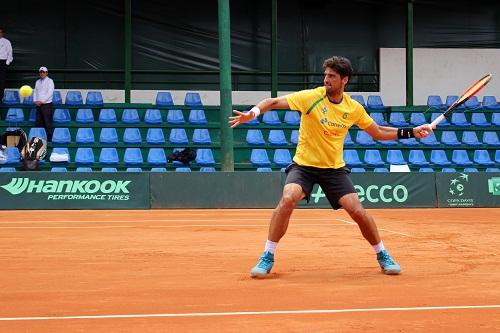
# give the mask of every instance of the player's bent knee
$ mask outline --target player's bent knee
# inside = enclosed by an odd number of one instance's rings
[[[351,217],[356,221],[354,222],[360,223],[364,222],[366,214],[366,212],[362,206],[357,206],[348,211],[348,212]]]
[[[298,197],[292,194],[286,193],[284,193],[281,199],[281,206],[286,209],[294,209],[300,200],[300,197]]]

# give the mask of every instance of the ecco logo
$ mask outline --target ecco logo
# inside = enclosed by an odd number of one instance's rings
[[[131,181],[118,181],[108,180],[104,181],[92,180],[80,180],[76,181],[70,180],[31,180],[28,178],[12,178],[12,180],[7,184],[0,187],[12,194],[17,195],[24,192],[29,193],[72,193],[91,194],[99,192],[101,193],[108,194],[129,193],[127,187]]]
[[[408,189],[403,185],[395,185],[397,186],[385,185],[380,186],[374,185],[370,185],[365,189],[359,185],[354,185],[356,190],[361,202],[362,202],[366,199],[369,203],[376,203],[380,201],[385,203],[389,203],[394,201],[400,203],[406,202],[408,198]],[[326,197],[319,185],[317,191],[310,196],[314,199],[314,203],[318,203],[320,199]]]

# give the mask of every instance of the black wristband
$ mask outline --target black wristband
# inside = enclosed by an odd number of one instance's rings
[[[413,132],[413,128],[411,127],[406,127],[404,128],[398,128],[397,131],[397,135],[398,139],[405,139],[414,138],[415,136]]]

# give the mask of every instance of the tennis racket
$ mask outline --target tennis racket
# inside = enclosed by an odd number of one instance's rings
[[[483,88],[492,78],[492,74],[487,74],[473,84],[456,100],[444,113],[440,115],[434,120],[430,124],[433,129],[448,115],[452,113],[456,108],[466,102],[469,98],[473,96]]]

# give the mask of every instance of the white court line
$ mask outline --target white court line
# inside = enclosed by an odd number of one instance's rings
[[[277,315],[300,314],[314,314],[337,313],[349,313],[372,312],[403,311],[422,311],[445,310],[481,309],[499,309],[500,305],[497,304],[493,305],[474,305],[452,306],[439,306],[417,307],[404,307],[382,308],[363,308],[341,309],[311,310],[295,310],[261,311],[233,312],[210,312],[188,313],[176,313],[142,314],[103,315],[71,316],[34,317],[0,317],[0,321],[28,321],[51,320],[89,319],[112,319],[135,318],[182,317],[207,317],[222,316]]]

